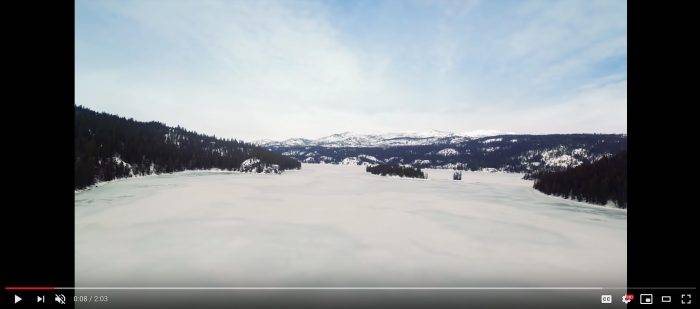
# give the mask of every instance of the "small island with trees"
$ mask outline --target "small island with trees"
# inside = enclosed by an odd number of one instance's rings
[[[371,165],[366,167],[366,171],[373,174],[377,175],[386,176],[397,176],[402,177],[413,178],[426,179],[427,177],[420,169],[408,166],[395,165],[387,164],[380,164],[376,165]]]

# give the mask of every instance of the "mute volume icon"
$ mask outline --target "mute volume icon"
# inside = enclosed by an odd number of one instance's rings
[[[62,294],[55,294],[55,302],[59,303],[60,304],[65,304],[65,296]]]

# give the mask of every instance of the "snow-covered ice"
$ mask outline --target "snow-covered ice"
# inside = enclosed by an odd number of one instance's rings
[[[190,172],[125,179],[75,193],[75,260],[76,286],[478,286],[626,286],[626,211],[581,203],[544,195],[531,188],[531,182],[520,179],[521,174],[464,172],[462,181],[452,181],[452,170],[425,169],[429,180],[390,178],[365,173],[363,166],[304,164],[301,170],[275,175],[216,172]]]

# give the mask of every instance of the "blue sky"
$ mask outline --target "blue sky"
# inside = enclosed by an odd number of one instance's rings
[[[486,129],[523,133],[626,133],[627,117],[627,25],[626,1],[512,1],[500,0],[478,1],[291,1],[102,1],[94,0],[76,2],[76,104],[141,120],[155,120],[226,138],[259,139],[264,138],[317,137],[344,131],[366,133],[439,130],[459,132]]]

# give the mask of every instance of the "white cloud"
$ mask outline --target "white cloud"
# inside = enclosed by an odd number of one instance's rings
[[[398,101],[399,95],[383,76],[382,67],[362,62],[362,58],[338,42],[334,30],[324,17],[320,8],[302,3],[270,2],[209,2],[204,7],[191,2],[171,2],[143,1],[123,5],[116,3],[110,8],[132,21],[139,27],[165,38],[170,45],[180,47],[172,53],[204,55],[209,59],[186,58],[190,63],[169,62],[165,66],[137,68],[130,67],[96,71],[79,71],[77,81],[78,99],[86,104],[110,110],[140,111],[143,118],[159,119],[167,123],[186,125],[206,132],[249,137],[286,132],[301,123],[289,123],[288,129],[280,120],[302,116],[317,110],[369,109],[375,100]],[[247,127],[260,127],[253,122],[265,122],[266,118],[276,118],[275,122],[256,132],[245,132]],[[196,61],[213,62],[215,66],[201,75]],[[222,121],[226,123],[226,116],[231,120],[224,125],[214,125]],[[293,9],[287,4],[299,4]],[[284,118],[280,119],[278,113],[285,114]]]
[[[340,131],[421,131],[431,129],[462,131],[486,128],[520,132],[625,132],[626,122],[626,77],[618,72],[609,73],[598,80],[585,82],[556,96],[539,95],[538,85],[557,87],[557,82],[590,69],[592,65],[615,55],[626,56],[626,35],[608,30],[624,28],[624,23],[608,16],[586,15],[579,12],[586,2],[563,2],[547,7],[528,5],[516,14],[527,22],[523,25],[506,25],[502,34],[469,22],[482,3],[439,2],[444,19],[437,19],[437,32],[429,38],[416,38],[416,46],[391,45],[397,42],[377,42],[390,47],[382,49],[347,42],[348,30],[339,28],[325,3],[288,1],[135,1],[131,2],[83,2],[78,5],[78,27],[88,27],[90,10],[110,13],[99,24],[99,35],[78,32],[76,39],[76,103],[140,120],[156,120],[219,136],[250,139],[304,136],[316,137]],[[417,54],[406,63],[396,60],[404,49]],[[476,68],[465,68],[465,61],[475,59],[483,66],[483,76]],[[416,66],[417,70],[403,70],[402,66]]]

